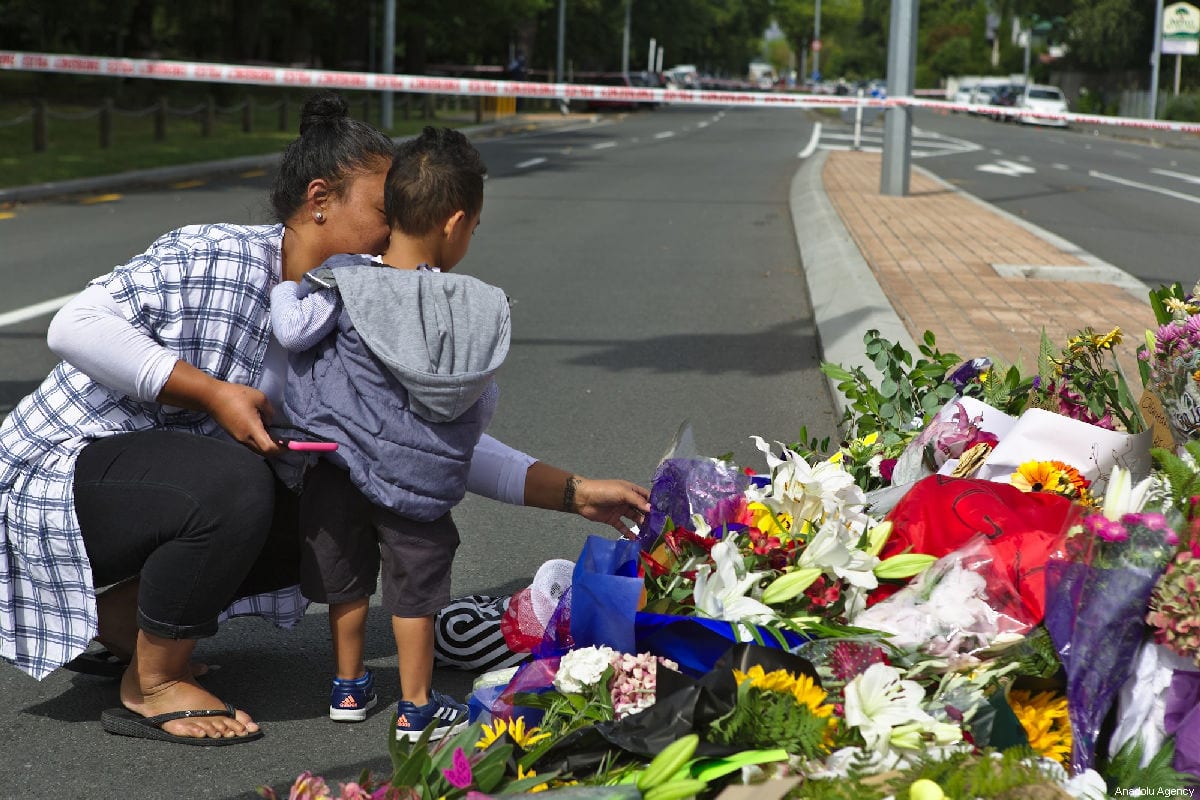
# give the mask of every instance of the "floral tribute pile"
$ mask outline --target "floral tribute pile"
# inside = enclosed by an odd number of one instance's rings
[[[1200,783],[1200,304],[1177,285],[1152,293],[1156,323],[1140,353],[1136,394],[1111,351],[1123,334],[1083,330],[1059,348],[1043,340],[1036,371],[941,352],[927,333],[915,355],[869,331],[863,341],[874,370],[822,365],[846,400],[842,441],[768,442],[754,436],[763,463],[745,466],[702,456],[684,430],[652,479],[652,512],[635,542],[590,538],[544,636],[520,667],[480,677],[470,701],[476,718],[470,729],[432,746],[389,744],[394,774],[342,786],[339,795],[307,772],[293,786],[292,798],[483,798],[529,792],[564,798],[788,797],[929,799],[1178,796]]]

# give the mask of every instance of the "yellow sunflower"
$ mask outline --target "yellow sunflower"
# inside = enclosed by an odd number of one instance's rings
[[[1026,733],[1032,750],[1041,755],[1054,760],[1068,768],[1072,745],[1072,731],[1070,725],[1066,698],[1047,692],[1032,693],[1028,691],[1014,690],[1009,693],[1009,704]]]
[[[760,690],[792,695],[798,705],[808,707],[816,717],[828,718],[834,711],[833,705],[823,705],[828,693],[816,686],[812,678],[806,675],[796,676],[786,670],[781,669],[766,673],[761,665],[754,665],[746,672],[734,669],[735,680],[739,685],[748,679],[752,686]]]
[[[753,665],[746,673],[736,669],[733,670],[735,680],[739,685],[748,680],[754,688],[781,693],[790,693],[794,682],[793,676],[785,670],[781,669],[766,673],[761,665]]]
[[[524,750],[528,750],[530,746],[550,737],[550,734],[537,727],[531,727],[526,729],[523,717],[518,717],[510,722],[508,730],[509,736],[517,746]]]
[[[517,770],[517,780],[522,780],[528,778],[537,777],[537,772],[531,769],[526,770],[518,763]],[[545,791],[549,789],[548,783],[540,783],[529,789],[529,793],[537,793]]]
[[[1064,487],[1068,485],[1066,477],[1062,471],[1053,462],[1045,461],[1029,461],[1020,465],[1016,471],[1010,477],[1010,483],[1025,493],[1036,491],[1061,493]]]
[[[507,732],[508,724],[506,720],[502,718],[497,718],[490,724],[483,724],[480,737],[474,746],[478,749],[485,749],[489,747],[499,739]]]
[[[1109,350],[1121,343],[1123,335],[1119,327],[1115,327],[1109,333],[1101,335],[1099,334],[1093,336],[1092,341],[1094,348],[1101,350]]]
[[[791,692],[798,705],[807,707],[816,717],[826,718],[830,717],[834,710],[834,706],[823,703],[827,696],[827,692],[815,685],[813,679],[806,675],[801,675],[795,679]]]
[[[551,735],[536,727],[526,729],[523,717],[518,717],[510,721],[502,719],[497,719],[490,725],[483,725],[481,732],[481,736],[474,747],[481,749],[485,749],[506,734],[514,744],[524,750],[528,750],[530,746],[547,738]]]

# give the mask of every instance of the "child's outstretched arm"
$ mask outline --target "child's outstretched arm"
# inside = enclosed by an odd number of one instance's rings
[[[329,290],[313,291],[305,282],[283,281],[271,291],[271,318],[272,332],[280,343],[290,352],[301,352],[312,347],[320,341],[332,330],[337,321],[338,299],[336,292]]]
[[[525,505],[578,514],[586,519],[610,525],[627,538],[635,538],[638,532],[629,525],[640,525],[650,510],[648,490],[631,482],[618,479],[590,479],[579,476],[542,462],[534,462],[528,469],[525,482]]]
[[[485,434],[473,454],[467,487],[471,492],[507,503],[575,513],[587,519],[609,525],[629,539],[637,535],[630,525],[640,525],[650,510],[648,490],[628,481],[616,479],[587,479],[537,460]]]

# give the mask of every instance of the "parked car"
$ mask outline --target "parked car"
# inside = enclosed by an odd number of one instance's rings
[[[1000,87],[991,104],[1004,108],[1015,108],[1020,104],[1024,86],[1019,84],[1010,84]],[[994,114],[993,119],[999,122],[1015,122],[1018,117],[1014,114]]]
[[[1066,99],[1061,90],[1055,86],[1033,84],[1029,86],[1025,91],[1019,107],[1033,111],[1056,114],[1063,114],[1068,113],[1069,107]],[[1034,124],[1067,127],[1068,123],[1065,118],[1059,119],[1021,115],[1018,121],[1024,124]]]
[[[576,72],[574,82],[594,85],[632,88],[639,85],[633,80],[633,76],[618,72],[604,73]],[[644,103],[622,98],[595,98],[585,101],[584,108],[588,111],[633,111],[639,109]]]
[[[961,83],[957,88],[952,99],[955,104],[969,104],[977,84],[969,83]]]
[[[1003,85],[993,84],[980,84],[974,88],[971,94],[969,102],[976,105],[988,106],[993,104]],[[973,111],[967,113],[979,115],[987,113],[982,111]]]

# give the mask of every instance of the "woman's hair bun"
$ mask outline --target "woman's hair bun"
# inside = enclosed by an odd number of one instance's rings
[[[334,123],[349,116],[349,105],[342,95],[333,91],[324,91],[309,98],[305,103],[302,110],[299,131],[301,135],[305,134],[309,128],[315,125],[322,125]]]

